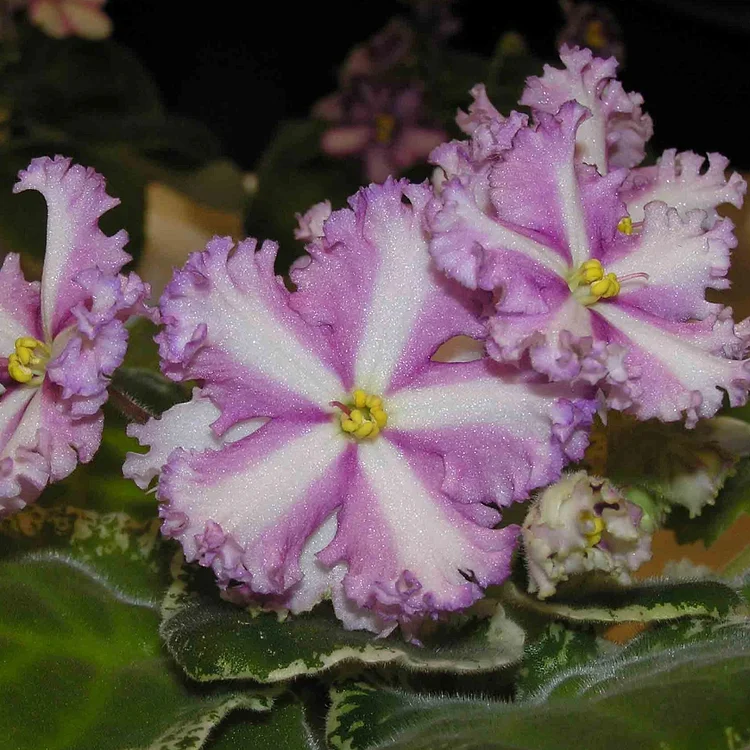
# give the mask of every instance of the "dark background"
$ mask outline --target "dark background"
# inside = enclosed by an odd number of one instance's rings
[[[110,0],[106,8],[114,20],[115,38],[133,49],[153,74],[168,106],[176,112],[203,120],[220,139],[229,155],[245,169],[252,169],[280,119],[306,115],[313,101],[336,88],[335,71],[352,45],[371,36],[395,13],[404,13],[405,6],[396,2],[257,3],[253,2],[155,2],[151,0]],[[655,151],[669,147],[725,153],[738,168],[750,169],[750,145],[747,109],[750,103],[750,3],[743,0],[633,0],[606,3],[621,22],[628,60],[621,77],[627,89],[641,92],[655,124]],[[513,29],[523,33],[537,56],[553,59],[555,38],[564,18],[555,0],[490,1],[457,1],[456,10],[463,19],[463,29],[451,42],[455,47],[489,55],[501,32]]]

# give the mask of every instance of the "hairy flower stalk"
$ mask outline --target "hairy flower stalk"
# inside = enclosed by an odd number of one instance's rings
[[[360,191],[346,209],[332,213],[308,248],[310,260],[292,270],[297,291],[290,293],[272,273],[276,246],[216,238],[178,273],[160,301],[165,330],[158,336],[164,372],[174,379],[200,382],[191,402],[173,407],[159,419],[129,429],[150,451],[129,457],[124,472],[145,488],[157,474],[164,533],[181,541],[188,559],[212,568],[228,597],[236,601],[257,600],[303,612],[328,594],[345,626],[384,633],[396,626],[466,607],[482,596],[483,587],[506,579],[518,528],[498,528],[500,508],[557,479],[566,463],[582,454],[595,404],[587,395],[485,359],[455,363],[433,361],[432,355],[443,342],[458,335],[483,336],[478,300],[459,286],[439,277],[432,268],[423,227],[424,209],[433,194],[428,186],[389,181]]]
[[[717,218],[716,207],[726,201],[740,206],[746,187],[739,175],[724,179],[725,158],[710,154],[708,171],[702,172],[703,158],[667,151],[656,167],[633,168],[640,160],[652,128],[638,95],[625,93],[614,77],[616,61],[594,59],[588,50],[562,48],[563,70],[546,67],[544,77],[530,79],[521,102],[532,107],[534,124],[515,112],[505,119],[491,106],[482,87],[474,89],[475,104],[457,120],[471,140],[442,145],[431,156],[444,173],[439,198],[430,205],[431,251],[440,268],[469,288],[491,291],[496,301],[489,322],[488,352],[499,361],[530,367],[554,380],[598,384],[608,408],[626,410],[641,419],[684,420],[690,425],[717,412],[726,391],[733,406],[745,402],[750,381],[743,334],[736,332],[730,309],[706,300],[705,289],[726,289],[729,252],[736,244],[731,221]]]
[[[130,258],[122,249],[128,238],[123,230],[109,238],[97,227],[100,216],[120,202],[107,195],[103,177],[62,157],[51,158],[37,158],[20,174],[15,193],[31,189],[41,192],[48,205],[47,247],[41,283],[24,281],[18,255],[9,254],[0,270],[0,359],[4,372],[0,379],[0,517],[20,509],[37,497],[48,481],[57,481],[68,475],[79,461],[90,461],[99,445],[102,427],[101,407],[106,400],[109,377],[122,361],[127,343],[126,319],[135,314],[148,314],[143,304],[150,290],[135,274],[123,275],[118,272]]]

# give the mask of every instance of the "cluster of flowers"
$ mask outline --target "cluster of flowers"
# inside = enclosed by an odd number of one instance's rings
[[[321,137],[321,149],[327,155],[336,158],[360,157],[367,180],[381,183],[390,175],[397,175],[416,164],[423,163],[432,150],[446,139],[446,133],[431,122],[424,106],[424,87],[422,82],[414,77],[415,37],[413,28],[401,19],[394,19],[368,42],[353,49],[344,63],[339,75],[339,90],[317,102],[312,109],[313,116],[331,124]],[[436,10],[448,11],[448,3],[439,2],[424,5],[423,12],[428,12],[430,4]]]
[[[737,174],[725,179],[726,160],[711,154],[707,170],[695,154],[666,152],[654,167],[638,167],[652,128],[638,95],[626,93],[614,77],[616,61],[596,59],[588,50],[562,48],[563,67],[529,80],[522,99],[534,116],[498,114],[478,85],[469,112],[457,116],[467,140],[441,144],[430,157],[437,169],[432,185],[391,180],[361,189],[341,211],[321,203],[301,218],[298,234],[308,240],[308,255],[291,269],[292,292],[274,272],[276,244],[216,238],[179,269],[160,300],[162,369],[170,379],[199,382],[190,401],[128,431],[150,450],[129,456],[123,471],[145,489],[157,478],[164,533],[181,541],[187,559],[212,568],[228,599],[304,611],[328,595],[345,627],[384,632],[465,607],[508,577],[520,528],[501,524],[501,509],[559,480],[566,465],[582,457],[594,413],[614,408],[644,419],[695,422],[718,411],[725,393],[735,405],[747,397],[746,326],[733,324],[730,310],[705,300],[705,290],[725,288],[734,227],[715,213],[720,202],[741,203],[746,185]],[[80,281],[75,300],[58,313],[43,279],[42,324],[37,319],[38,291],[18,278],[16,260],[3,269],[1,303],[27,295],[30,304],[11,308],[9,318],[30,322],[1,341],[5,350],[16,344],[9,377],[33,373],[29,385],[17,384],[2,397],[1,467],[18,487],[31,442],[33,411],[25,428],[9,410],[37,378],[59,418],[69,401],[77,420],[97,411],[111,362],[100,351],[122,344],[120,320],[141,304],[143,285],[116,275],[121,263],[119,235],[106,241],[117,250],[110,267]],[[532,587],[545,597],[571,572],[598,568],[624,577],[650,554],[640,511],[603,480],[576,473],[544,492],[523,528]],[[91,246],[92,222],[104,206],[97,191],[52,213],[45,279],[68,279],[54,248],[68,243],[81,258],[79,235]],[[22,175],[20,186],[51,191],[39,175],[60,174],[64,163],[43,161]],[[80,359],[97,363],[95,396],[84,389]],[[45,451],[53,428],[41,427],[35,449],[55,469]],[[86,446],[61,433],[86,459]],[[109,284],[104,296],[92,288],[95,282]],[[54,226],[70,210],[65,232]]]

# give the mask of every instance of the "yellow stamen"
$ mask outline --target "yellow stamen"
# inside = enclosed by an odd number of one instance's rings
[[[620,285],[615,274],[613,273],[608,273],[604,278],[591,284],[590,288],[592,294],[598,298],[608,298],[616,296],[620,290]]]
[[[620,221],[617,226],[618,231],[627,235],[632,235],[633,231],[633,226],[632,219],[628,216],[624,216]]]
[[[601,540],[604,527],[604,523],[602,519],[588,511],[583,511],[580,516],[580,520],[583,527],[582,530],[588,546],[591,547],[596,546]]]
[[[9,355],[7,367],[9,375],[12,379],[22,384],[40,385],[43,380],[47,362],[52,354],[49,348],[45,343],[31,337],[20,337],[15,342],[15,351]]]
[[[389,114],[378,114],[375,118],[375,137],[377,142],[381,144],[387,144],[391,142],[396,123],[395,118]]]
[[[612,272],[606,273],[600,261],[593,259],[581,264],[579,268],[568,276],[568,285],[575,298],[584,306],[589,306],[596,303],[601,299],[608,299],[616,296],[620,293],[622,283],[638,280],[648,281],[648,274],[642,272],[627,274],[619,278]]]
[[[373,440],[386,425],[388,419],[387,414],[383,408],[383,402],[381,397],[368,393],[358,388],[352,394],[349,403],[331,402],[333,406],[339,407],[342,413],[337,418],[343,432],[358,440]]]

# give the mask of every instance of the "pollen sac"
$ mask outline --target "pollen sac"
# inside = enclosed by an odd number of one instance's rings
[[[369,394],[359,388],[353,392],[350,404],[334,404],[343,410],[340,419],[341,429],[347,434],[358,440],[374,439],[387,424],[387,415],[384,409],[381,397]]]
[[[39,385],[43,380],[47,363],[51,355],[49,347],[44,343],[32,337],[20,337],[15,342],[15,351],[9,355],[7,367],[9,376],[18,383],[32,385]]]

